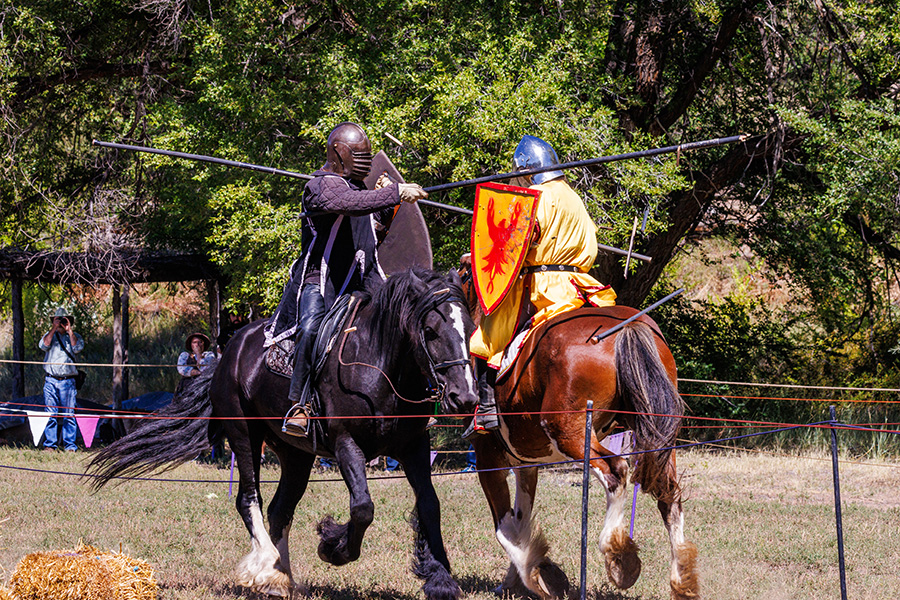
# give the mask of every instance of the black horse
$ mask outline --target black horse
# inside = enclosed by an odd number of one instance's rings
[[[430,476],[430,441],[425,427],[435,405],[425,401],[437,389],[446,411],[453,412],[477,402],[477,389],[469,361],[468,340],[474,328],[455,272],[446,277],[429,271],[416,270],[394,275],[364,293],[358,310],[339,336],[318,378],[322,434],[314,447],[310,440],[288,436],[281,432],[282,417],[288,409],[288,379],[271,373],[264,364],[263,320],[244,327],[230,341],[220,362],[197,377],[160,415],[97,454],[86,470],[96,490],[116,477],[162,471],[191,460],[225,434],[234,453],[241,477],[235,504],[251,536],[251,550],[237,566],[238,583],[253,590],[274,595],[288,595],[294,586],[288,555],[288,534],[295,509],[304,493],[316,454],[336,459],[350,494],[350,521],[340,524],[327,515],[318,525],[320,558],[339,566],[359,558],[364,533],[373,520],[374,506],[369,494],[365,470],[366,461],[382,454],[398,459],[416,495],[416,512],[411,520],[417,534],[413,572],[424,581],[426,599],[456,599],[462,593],[451,575],[440,527],[440,507]],[[277,454],[281,467],[280,482],[268,508],[269,534],[265,533],[259,484],[260,453],[263,440]]]

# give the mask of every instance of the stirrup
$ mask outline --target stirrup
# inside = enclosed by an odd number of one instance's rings
[[[477,435],[481,435],[491,433],[486,429],[476,424],[474,416],[468,426],[462,435],[462,439],[467,440]]]
[[[282,432],[292,436],[305,438],[308,434],[309,422],[309,416],[306,406],[298,403],[291,406],[285,415],[282,427]]]
[[[499,421],[495,408],[490,412],[479,414],[481,408],[480,404],[468,426],[462,435],[462,439],[468,439],[474,435],[487,435],[500,428]],[[479,416],[484,420],[479,424]]]

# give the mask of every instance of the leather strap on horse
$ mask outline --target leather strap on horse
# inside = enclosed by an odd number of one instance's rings
[[[544,264],[542,265],[534,265],[525,267],[521,270],[523,274],[531,274],[541,272],[581,272],[581,270],[578,266],[559,264]]]
[[[353,332],[357,329],[353,324],[362,302],[356,302],[349,318],[343,331],[341,343],[338,350],[338,361],[341,366],[365,366],[376,370],[384,376],[396,396],[403,401],[411,403],[423,403],[433,401],[433,396],[419,400],[414,400],[406,398],[399,393],[394,386],[389,376],[381,369],[377,366],[361,362],[344,362],[342,355],[345,344],[349,334]]]

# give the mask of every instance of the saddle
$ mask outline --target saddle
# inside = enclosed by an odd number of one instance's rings
[[[513,339],[505,349],[497,375],[498,385],[516,369],[512,368],[525,357],[531,356],[540,340],[541,336],[537,332],[543,332],[555,325],[576,318],[590,316],[599,316],[610,320],[610,325],[602,329],[606,329],[630,317],[631,313],[623,313],[623,306],[617,305],[606,307],[598,307],[586,306],[561,313],[535,327],[526,328],[517,331]],[[648,315],[644,315],[637,320],[650,326],[654,333],[665,343],[665,339],[657,324]]]
[[[360,299],[352,294],[344,294],[338,298],[323,319],[318,331],[313,351],[310,379],[315,381],[327,358],[344,326],[350,307]],[[288,338],[270,346],[265,355],[265,365],[270,372],[283,377],[290,378],[293,372],[295,343],[294,338]]]

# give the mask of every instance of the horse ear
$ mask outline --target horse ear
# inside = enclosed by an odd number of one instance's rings
[[[448,272],[448,277],[451,283],[457,285],[461,285],[461,279],[459,273],[456,269],[451,268]]]

